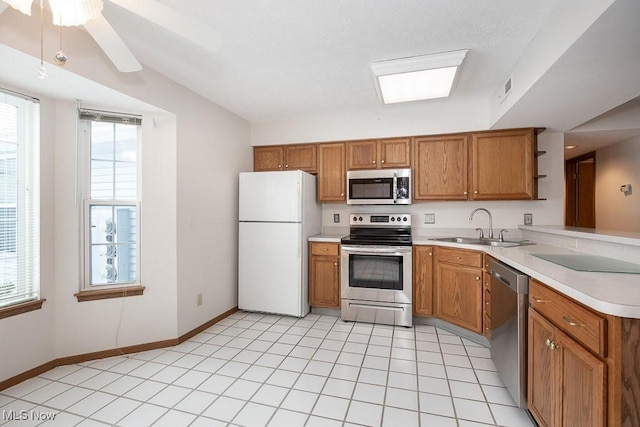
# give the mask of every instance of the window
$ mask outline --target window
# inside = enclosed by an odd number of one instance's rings
[[[139,169],[138,164],[141,135],[140,128],[140,119],[100,114],[82,109],[80,116],[85,136],[87,178],[85,183],[84,218],[85,247],[84,254],[84,290],[135,285],[139,283],[139,234],[140,224]]]
[[[39,299],[40,268],[39,227],[39,183],[39,103],[35,100],[0,91],[0,308]]]

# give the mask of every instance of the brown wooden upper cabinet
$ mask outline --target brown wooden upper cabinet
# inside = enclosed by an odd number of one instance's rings
[[[517,130],[471,133],[471,185],[470,200],[524,200],[537,198],[535,157],[536,153],[536,140],[534,129],[521,129]]]
[[[393,138],[391,139],[370,140],[356,141],[351,141],[346,144],[347,152],[347,170],[364,169],[399,168],[406,167],[410,167],[411,142],[411,138]]]
[[[342,202],[346,201],[346,181],[345,158],[345,143],[322,143],[317,145],[318,153],[318,202]]]
[[[419,137],[414,139],[413,162],[414,200],[467,200],[468,196],[468,139],[466,134]]]
[[[302,170],[314,174],[317,170],[317,148],[316,144],[299,144],[297,145],[266,146],[254,147],[254,171]]]
[[[414,190],[414,200],[524,200],[537,198],[536,165],[535,160],[536,140],[534,129],[518,129],[516,130],[498,131],[419,137],[414,138],[413,172]]]

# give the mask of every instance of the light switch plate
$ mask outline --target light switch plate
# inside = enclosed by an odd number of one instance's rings
[[[435,224],[435,214],[433,213],[425,213],[424,216],[424,223],[427,224]]]
[[[340,214],[335,213],[334,215],[333,213],[333,222],[335,223],[339,223],[340,221]]]
[[[532,213],[525,213],[524,216],[524,225],[529,225],[529,226],[533,224],[533,217]]]

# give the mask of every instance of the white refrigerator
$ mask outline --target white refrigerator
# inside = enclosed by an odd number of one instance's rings
[[[321,209],[316,196],[316,177],[301,171],[245,172],[239,174],[239,235],[238,308],[243,310],[303,317],[309,312],[308,295],[308,237],[321,232]]]

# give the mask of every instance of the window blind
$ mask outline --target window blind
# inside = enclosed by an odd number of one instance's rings
[[[0,90],[0,307],[38,298],[40,278],[40,199],[39,188],[40,184],[39,119],[39,102],[32,98]]]
[[[80,120],[84,120],[102,122],[136,125],[140,126],[142,123],[142,117],[138,115],[96,110],[86,109],[79,109],[78,111]]]

